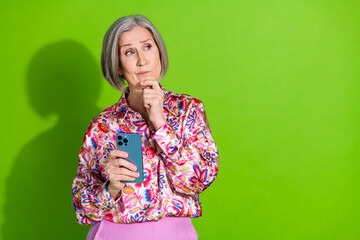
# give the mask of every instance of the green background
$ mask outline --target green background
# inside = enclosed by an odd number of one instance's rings
[[[203,217],[193,220],[200,239],[315,239],[360,239],[360,180],[360,2],[356,0],[298,0],[178,1],[63,0],[45,1],[4,0],[0,2],[1,139],[0,198],[0,239],[84,239],[88,228],[75,223],[75,214],[71,204],[71,184],[76,170],[78,150],[90,119],[106,107],[116,102],[120,95],[102,77],[100,71],[100,55],[103,36],[110,25],[120,16],[138,13],[146,15],[160,30],[168,49],[170,65],[168,74],[162,82],[166,89],[195,96],[204,102],[213,135],[219,148],[220,158],[219,177],[209,189],[201,194],[203,206]]]

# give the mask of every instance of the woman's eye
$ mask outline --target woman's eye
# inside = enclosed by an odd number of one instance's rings
[[[151,45],[149,44],[148,46],[147,44],[145,48],[146,50],[151,49]]]
[[[133,54],[133,51],[131,50],[129,50],[125,52],[125,55],[129,55]]]

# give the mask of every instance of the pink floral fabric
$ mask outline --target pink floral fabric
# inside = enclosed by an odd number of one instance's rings
[[[182,216],[195,218],[201,216],[202,211],[199,196],[216,178],[218,170],[218,152],[205,115],[205,110],[201,101],[188,95],[171,93],[162,88],[164,93],[164,111],[168,123],[156,131],[151,124],[147,124],[142,116],[130,108],[126,101],[125,94],[121,97],[118,103],[109,107],[92,120],[86,134],[80,151],[78,169],[73,184],[73,205],[75,209],[78,223],[86,225],[95,223],[105,219],[112,222],[123,223],[131,223],[157,220],[167,216]],[[120,132],[141,134],[142,142],[144,173],[144,183],[127,183],[118,198],[114,199],[109,193],[107,186],[108,179],[105,170],[105,166],[109,152],[116,149],[116,135]]]

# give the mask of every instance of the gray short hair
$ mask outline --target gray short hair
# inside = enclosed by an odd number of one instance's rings
[[[156,28],[145,16],[139,15],[123,16],[113,23],[104,36],[103,45],[101,56],[101,67],[103,75],[109,83],[119,91],[123,91],[125,88],[124,77],[119,75],[119,48],[118,44],[119,38],[122,33],[130,30],[137,26],[144,27],[150,31],[159,50],[159,54],[161,63],[161,67],[160,80],[164,77],[167,71],[168,67],[168,57],[166,47],[162,38],[159,32]]]

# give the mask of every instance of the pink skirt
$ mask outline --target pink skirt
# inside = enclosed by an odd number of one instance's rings
[[[123,224],[115,223],[104,220],[100,222],[93,225],[89,231],[86,240],[120,240],[124,239],[129,240],[140,240],[144,239],[149,240],[197,240],[198,236],[196,231],[191,222],[191,218],[187,217],[165,217],[158,221],[153,221],[140,223],[128,224]]]

